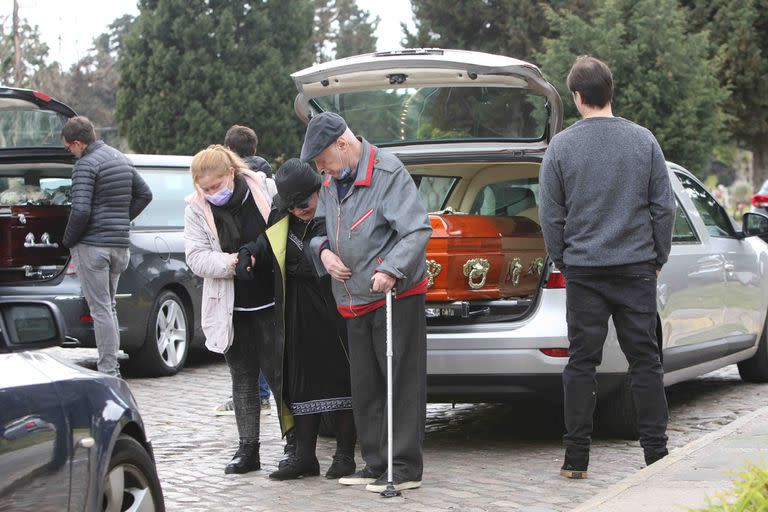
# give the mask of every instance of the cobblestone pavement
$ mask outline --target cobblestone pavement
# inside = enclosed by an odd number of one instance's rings
[[[424,483],[422,489],[406,491],[402,498],[384,499],[359,487],[344,487],[322,477],[289,482],[272,482],[266,477],[283,455],[276,415],[262,416],[262,470],[241,476],[224,475],[223,467],[234,451],[237,435],[233,416],[213,416],[213,408],[229,396],[230,376],[222,359],[197,357],[184,371],[174,377],[149,379],[126,377],[140,407],[155,451],[168,511],[372,511],[395,510],[426,512],[437,511],[524,511],[533,512],[566,511],[644,466],[638,441],[595,439],[590,461],[590,480],[569,481],[558,476],[562,453],[557,408],[541,400],[524,400],[511,404],[432,404],[428,405]],[[671,418],[668,432],[670,449],[679,447],[768,403],[768,385],[743,384],[734,365],[667,389]],[[89,367],[95,367],[95,349],[52,349],[55,353]],[[323,473],[330,464],[335,442],[322,437],[318,445],[318,455]]]

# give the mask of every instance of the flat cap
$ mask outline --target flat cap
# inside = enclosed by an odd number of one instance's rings
[[[314,171],[312,167],[307,163],[303,162],[296,158],[291,158],[280,166],[275,175],[275,182],[277,190],[277,194],[273,197],[273,205],[279,210],[286,210],[300,203],[305,200],[321,187],[323,180],[320,174]]]
[[[344,119],[338,114],[331,112],[323,112],[311,118],[308,124],[300,156],[300,159],[305,162],[311,160],[324,150],[347,130],[347,125]]]

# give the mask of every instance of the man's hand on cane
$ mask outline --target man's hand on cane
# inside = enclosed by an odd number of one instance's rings
[[[396,283],[396,278],[390,275],[383,272],[375,272],[371,280],[371,292],[378,293],[386,293],[393,289]]]
[[[333,278],[339,281],[343,282],[347,280],[351,277],[351,270],[342,262],[340,258],[329,249],[324,249],[320,256],[323,264],[326,270],[331,276]]]

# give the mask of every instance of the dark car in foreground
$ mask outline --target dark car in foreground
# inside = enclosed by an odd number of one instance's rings
[[[67,249],[60,245],[69,212],[71,175],[74,159],[64,148],[59,137],[62,125],[75,113],[66,106],[39,92],[0,87],[0,295],[49,300],[61,310],[66,326],[67,346],[95,347],[93,325],[77,274]],[[187,267],[184,256],[183,230],[184,196],[193,190],[188,170],[191,156],[127,155],[153,191],[154,200],[132,223],[129,267],[121,276],[116,299],[122,349],[130,355],[129,362],[139,374],[158,376],[174,374],[184,366],[190,347],[204,344],[199,318],[202,283]]]
[[[64,327],[60,312],[50,302],[2,298],[0,302],[0,476],[0,510],[47,511],[163,511],[165,507],[151,446],[135,401],[125,381],[88,370],[60,360],[52,355],[34,350],[59,345],[64,338]]]

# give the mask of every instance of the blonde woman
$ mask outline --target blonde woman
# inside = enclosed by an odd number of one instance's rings
[[[276,192],[274,182],[263,173],[251,171],[235,153],[220,145],[213,145],[193,156],[191,171],[195,192],[186,198],[185,223],[185,249],[187,262],[192,271],[203,278],[201,323],[209,350],[224,354],[232,379],[232,393],[239,438],[239,446],[233,458],[225,467],[225,474],[240,474],[260,469],[259,446],[260,399],[259,392],[259,370],[264,368],[280,409],[281,377],[270,375],[269,368],[281,368],[282,362],[275,364],[269,360],[274,351],[274,277],[270,265],[244,272],[237,252],[243,245],[257,240],[265,230],[273,196]]]

